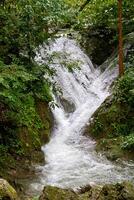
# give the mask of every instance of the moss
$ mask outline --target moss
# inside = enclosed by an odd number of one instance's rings
[[[103,186],[96,185],[92,186],[87,186],[83,188],[82,188],[76,193],[69,189],[62,189],[55,187],[50,186],[46,186],[43,191],[41,196],[40,196],[39,200],[134,200],[134,187],[131,183],[127,182],[122,182],[124,183],[111,184],[107,184]]]
[[[50,135],[52,126],[53,119],[52,114],[48,106],[49,105],[44,102],[40,101],[38,101],[37,104],[37,111],[39,115],[43,125],[43,127],[40,131],[41,143],[43,144],[48,142],[49,140]]]
[[[112,160],[116,160],[118,158],[125,158],[125,159],[129,158],[133,158],[134,153],[133,148],[123,148],[127,141],[129,142],[133,138],[128,136],[130,133],[130,136],[133,129],[134,128],[133,123],[133,109],[130,109],[130,108],[126,103],[122,104],[117,103],[113,96],[109,96],[105,101],[97,111],[96,111],[90,124],[86,131],[86,134],[88,134],[97,140],[96,150],[98,151],[102,151],[107,157],[108,158]]]
[[[113,94],[105,100],[105,101],[94,114],[91,121],[89,126],[86,131],[86,135],[87,134],[91,136],[97,140],[97,148],[96,146],[97,151],[103,151],[107,156],[109,158],[113,160],[117,159],[119,157],[131,158],[134,159],[134,103],[134,95],[133,91],[134,87],[134,72],[133,68],[134,64],[134,59],[133,55],[134,47],[134,33],[126,35],[124,46],[124,60],[126,68],[126,72],[114,85],[113,90]],[[108,67],[106,66],[115,66],[117,63],[114,62],[117,57],[116,51],[112,56],[103,63],[100,67],[102,71]]]
[[[90,190],[85,192],[84,194],[80,194],[79,196],[79,200],[91,200],[89,199],[93,200],[97,200],[99,197],[102,187],[103,186],[95,185],[93,186],[92,186]]]
[[[23,193],[25,189],[23,185],[21,183],[21,179],[28,178],[33,178],[35,175],[35,171],[33,167],[31,167],[32,164],[43,163],[44,163],[44,155],[42,151],[41,150],[41,146],[49,141],[52,124],[52,118],[51,113],[47,104],[47,103],[38,101],[37,103],[36,101],[36,106],[37,112],[39,115],[43,125],[39,130],[38,134],[34,135],[37,137],[33,137],[33,134],[29,134],[29,130],[25,127],[21,127],[19,130],[18,135],[18,141],[20,145],[19,148],[10,149],[9,148],[10,152],[6,148],[2,146],[0,149],[0,176],[3,178],[7,179],[17,190],[19,192]]]
[[[39,197],[34,197],[34,198],[32,198],[31,200],[39,200]],[[30,200],[30,199],[29,200]]]
[[[42,125],[42,127],[39,127],[38,132],[34,132],[30,133],[31,129],[30,131],[27,127],[20,127],[19,130],[19,134],[18,141],[20,144],[21,150],[20,154],[29,159],[32,159],[32,154],[36,154],[41,151],[41,146],[49,141],[52,124],[52,118],[51,113],[47,104],[47,103],[41,101],[37,101],[36,104],[36,109],[41,121]]]
[[[62,189],[56,187],[48,186],[46,187],[45,187],[42,194],[39,199],[40,200],[78,200],[78,195],[73,192],[74,191]]]
[[[115,160],[121,157],[124,157],[125,155],[123,150],[122,149],[120,144],[122,143],[122,137],[117,137],[119,138],[105,139],[100,139],[97,144],[96,149],[99,153],[99,151],[103,151],[107,158],[111,160]]]
[[[120,184],[118,183],[114,185],[108,184],[103,187],[100,193],[100,195],[98,199],[99,200],[122,200],[120,199],[129,200],[134,200],[134,188],[132,184],[128,182],[125,182]]]
[[[5,180],[4,179],[0,179],[0,199],[4,200],[4,197],[6,200],[6,198],[10,200],[19,200],[19,198],[16,192],[12,186]]]

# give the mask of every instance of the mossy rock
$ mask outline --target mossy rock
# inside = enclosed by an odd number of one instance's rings
[[[107,184],[103,186],[98,185],[88,186],[84,187],[81,189],[76,193],[71,190],[67,189],[63,189],[55,187],[49,186],[44,187],[44,189],[41,196],[40,195],[39,200],[134,200],[134,185],[133,185],[129,182],[122,182],[124,183],[111,184]]]
[[[74,192],[70,190],[57,188],[58,187],[47,186],[45,187],[44,188],[44,189],[41,196],[40,196],[39,200],[77,200],[79,199],[77,194]]]
[[[43,125],[43,127],[40,131],[40,135],[39,138],[40,136],[41,145],[45,144],[49,142],[51,132],[53,121],[53,117],[51,112],[47,103],[40,101],[39,100],[36,104],[37,110],[37,112],[39,115]]]
[[[122,182],[124,183],[111,184],[107,184],[103,186],[97,186],[99,185],[92,186],[92,188],[90,190],[83,194],[79,196],[79,200],[134,200],[134,185],[133,185],[129,182]]]
[[[123,139],[121,138],[123,137],[119,137],[110,139],[108,138],[104,139],[100,139],[97,144],[96,147],[96,151],[98,152],[102,151],[108,159],[113,161],[125,156],[125,153],[123,149],[122,149],[120,144],[121,144]]]
[[[85,191],[85,193],[79,195],[79,200],[97,200],[100,194],[102,187],[103,186],[95,185],[94,186],[90,186],[92,187],[88,189],[90,190]]]
[[[90,123],[85,132],[85,134],[92,136],[97,142],[96,149],[99,153],[100,150],[103,154],[105,154],[107,158],[111,160],[115,160],[119,158],[128,159],[133,159],[131,155],[130,157],[129,154],[133,155],[134,153],[133,148],[129,149],[125,148],[123,148],[123,144],[127,137],[132,131],[134,127],[133,126],[133,110],[126,104],[119,104],[115,99],[113,95],[109,96],[104,102],[97,110],[92,117],[92,119]]]
[[[48,104],[42,101],[38,101],[37,103],[36,101],[36,109],[42,123],[42,127],[38,130],[38,132],[33,133],[35,132],[30,133],[27,127],[20,127],[19,132],[19,140],[21,144],[23,152],[23,156],[27,157],[30,161],[32,158],[32,156],[31,155],[37,152],[41,151],[41,146],[46,143],[49,142],[51,130],[52,125],[52,121],[53,121],[51,112],[49,108]]]
[[[134,187],[131,183],[127,182],[122,182],[124,183],[118,183],[114,185],[110,184],[105,185],[102,189],[99,196],[98,200],[134,200]]]
[[[15,190],[6,180],[2,179],[0,179],[0,200],[19,200],[19,198]]]

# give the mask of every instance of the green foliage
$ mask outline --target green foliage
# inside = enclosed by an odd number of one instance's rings
[[[92,122],[91,123],[91,127],[89,127],[89,133],[92,133],[94,137],[101,137],[105,139],[105,143],[101,146],[107,146],[109,145],[105,145],[107,142],[107,144],[112,141],[116,140],[119,142],[114,144],[116,145],[114,146],[118,145],[120,149],[129,150],[133,151],[134,147],[134,98],[133,94],[134,86],[134,68],[132,67],[126,71],[125,75],[118,79],[118,80],[115,85],[114,89],[113,96],[105,102],[104,103],[99,109],[96,113]]]
[[[118,1],[116,0],[92,0],[87,4],[82,12],[79,11],[81,7],[85,2],[84,0],[64,0],[66,4],[68,4],[70,8],[72,8],[74,12],[73,12],[72,16],[75,20],[75,23],[71,26],[75,29],[79,31],[84,35],[87,40],[86,42],[90,42],[92,45],[90,37],[93,38],[99,38],[95,44],[95,45],[98,49],[99,47],[99,39],[102,40],[106,40],[109,45],[112,45],[110,47],[106,46],[106,51],[110,52],[109,56],[112,52],[114,50],[113,47],[117,46],[118,38]],[[134,19],[134,0],[131,1],[125,0],[122,1],[123,5],[122,7],[123,9],[123,35],[126,35],[134,31],[134,25],[133,27]],[[104,47],[99,51],[105,51],[105,46],[103,46],[104,41],[102,45],[100,42],[100,47],[102,46]],[[89,44],[88,48],[91,48]],[[101,59],[101,56],[98,58]],[[100,62],[99,65],[101,64]]]
[[[115,89],[115,94],[114,92],[115,97],[115,101],[123,108],[123,104],[125,109],[126,105],[127,107],[127,113],[126,117],[124,114],[124,119],[118,122],[117,124],[116,121],[114,125],[114,129],[115,131],[117,136],[121,135],[125,136],[124,139],[124,140],[121,146],[124,149],[131,149],[131,151],[134,147],[134,132],[133,134],[134,128],[134,119],[133,115],[134,111],[134,74],[134,68],[132,67],[126,71],[126,72],[124,76],[120,78],[116,84]],[[131,65],[133,62],[132,60],[132,62],[130,61]]]
[[[34,61],[35,51],[39,45],[47,41],[48,38],[52,38],[57,31],[58,28],[71,21],[71,14],[68,8],[62,0],[17,0],[6,0],[0,3],[0,89],[0,110],[1,116],[0,125],[1,129],[0,138],[0,142],[5,146],[1,146],[3,154],[5,156],[3,147],[6,148],[8,153],[21,155],[23,152],[22,145],[19,138],[19,131],[23,128],[27,130],[29,135],[27,137],[31,138],[31,141],[35,148],[39,146],[39,135],[44,126],[37,112],[37,105],[38,100],[48,102],[52,101],[51,89],[52,85],[47,77],[53,76],[54,72],[50,70],[48,65],[42,65],[38,66]],[[30,146],[26,140],[26,146]]]
[[[123,122],[125,123],[120,122],[122,123],[115,123],[117,122],[111,124],[113,129],[113,133],[111,133],[115,136],[122,136],[123,135],[124,136],[129,134],[130,132],[130,130],[132,126],[133,125],[128,122],[127,123]]]
[[[124,141],[121,147],[124,149],[126,149],[130,150],[134,149],[134,133],[131,134],[124,138]]]
[[[55,65],[59,64],[63,67],[68,69],[69,72],[73,72],[75,69],[80,70],[80,64],[82,64],[82,62],[78,60],[74,60],[70,59],[70,54],[66,52],[52,52],[54,53],[50,56],[49,54],[48,59],[48,65],[51,64],[55,64]]]
[[[0,146],[0,164],[2,164],[4,162],[7,155],[8,149],[8,147],[2,144]]]
[[[99,122],[99,118],[97,116],[94,121],[94,125],[93,130],[92,130],[94,135],[99,135],[99,134],[103,129],[103,124],[100,120]]]
[[[10,63],[12,59],[12,55],[16,55],[18,57],[20,54],[28,56],[30,58],[34,58],[34,51],[37,46],[45,41],[52,36],[59,26],[63,26],[68,20],[70,14],[66,6],[62,0],[56,0],[58,1],[52,0],[26,0],[12,1],[8,0],[4,2],[6,3],[0,5],[0,42],[1,46],[0,50],[0,55],[6,63]]]
[[[9,65],[7,66],[1,63],[0,71],[1,69],[0,78],[0,84],[1,88],[0,95],[1,102],[7,106],[8,108],[8,112],[6,112],[6,118],[9,120],[14,121],[14,122],[17,126],[18,127],[27,127],[29,133],[32,137],[33,142],[36,146],[37,142],[39,143],[38,138],[39,131],[43,126],[41,121],[37,113],[36,108],[36,103],[35,99],[40,99],[45,101],[48,102],[52,99],[50,92],[50,87],[48,87],[48,84],[45,79],[39,80],[34,74],[30,73],[28,73],[24,67],[20,67],[15,65]],[[13,141],[10,141],[8,145],[9,146],[10,146],[10,142],[18,154],[20,154],[17,149],[19,149],[14,146]],[[11,134],[8,130],[8,132],[10,138]],[[38,89],[40,83],[41,87],[39,88]],[[38,83],[37,85],[35,84]],[[17,141],[16,144],[17,146]]]
[[[31,200],[39,200],[39,197],[35,197]]]
[[[115,94],[116,101],[118,101],[120,103],[126,103],[131,106],[133,107],[134,105],[134,68],[130,68],[130,70],[129,68],[127,72],[126,70],[126,74],[122,77],[119,80],[116,85]]]
[[[79,18],[82,25],[89,26],[99,26],[108,27],[111,29],[117,29],[117,25],[118,7],[117,5],[118,1],[116,0],[92,0],[85,8],[85,10],[80,14]],[[133,1],[129,2],[131,1],[124,0],[123,3],[123,15],[124,31],[126,32],[130,31],[131,32],[133,28],[132,25],[134,18],[133,8],[134,9]],[[130,29],[131,26],[131,31]],[[83,2],[82,0],[81,2]],[[129,27],[129,31],[128,29]]]
[[[80,14],[80,19],[83,25],[83,22],[85,26],[93,25],[96,26],[108,26],[115,27],[117,23],[117,1],[115,0],[108,0],[110,1],[104,0],[94,0],[90,3],[89,3],[87,7],[86,7],[84,12]],[[90,15],[88,14],[89,12],[90,14]]]
[[[72,15],[68,6],[61,0],[17,0],[6,0],[0,3],[0,126],[1,130],[0,135],[0,155],[0,163],[4,162],[5,154],[15,156],[25,154],[25,148],[30,149],[30,145],[37,150],[40,145],[40,138],[41,130],[45,129],[45,123],[43,124],[42,120],[38,113],[37,105],[38,101],[43,101],[48,103],[52,101],[51,88],[55,89],[47,77],[53,76],[54,71],[49,69],[49,65],[37,65],[34,61],[35,51],[39,45],[44,43],[56,33],[59,28],[64,27],[67,23],[72,21]],[[27,137],[23,140],[21,133]]]

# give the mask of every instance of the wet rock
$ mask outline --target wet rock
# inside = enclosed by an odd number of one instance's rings
[[[111,184],[107,184],[103,186],[96,186],[98,185],[92,186],[92,188],[90,190],[79,196],[79,200],[134,200],[134,185],[128,182],[122,182],[124,183]]]
[[[62,97],[60,97],[60,101],[65,111],[65,112],[70,113],[74,112],[76,108],[75,107],[74,103]]]
[[[6,180],[2,179],[0,179],[0,200],[19,200],[19,198],[15,190]]]
[[[81,194],[88,192],[92,189],[91,185],[86,185],[88,186],[85,186],[79,189],[81,190],[77,191]]]
[[[40,101],[39,100],[36,104],[37,108],[37,111],[39,115],[43,125],[43,127],[44,128],[40,129],[40,144],[43,145],[49,142],[51,131],[51,130],[53,126],[53,116],[49,107],[47,103]]]
[[[34,151],[34,153],[35,154],[31,155],[32,159],[32,162],[36,164],[37,163],[42,163],[40,164],[44,163],[44,155],[42,151]]]
[[[92,188],[88,191],[87,191],[84,193],[80,195],[79,196],[79,200],[98,200],[98,198],[99,198],[102,187],[103,186],[95,185],[93,186],[89,186]]]
[[[55,187],[49,186],[45,187],[43,191],[41,196],[40,196],[39,200],[134,200],[134,185],[128,182],[122,182],[124,183],[111,184],[107,184],[103,186],[97,185],[90,186],[90,185],[84,187],[79,190],[78,193],[73,192],[72,190],[62,189]]]
[[[41,196],[40,196],[39,200],[79,200],[78,195],[74,192],[70,190],[57,188],[58,187],[47,186],[45,187],[44,188],[44,189]]]
[[[134,200],[134,187],[131,183],[127,182],[122,182],[124,183],[118,183],[114,185],[110,184],[104,186],[101,191],[98,200]]]

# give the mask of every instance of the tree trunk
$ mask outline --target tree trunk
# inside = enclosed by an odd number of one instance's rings
[[[124,73],[123,57],[123,33],[122,29],[123,31],[122,20],[122,0],[118,0],[118,25],[119,39],[118,38],[119,42],[119,51],[118,49],[119,53],[118,53],[119,55],[119,76],[122,76]]]

